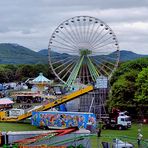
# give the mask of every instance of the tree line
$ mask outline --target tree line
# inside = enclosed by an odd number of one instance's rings
[[[124,109],[130,108],[128,110],[138,113],[143,111],[144,112],[148,114],[148,109],[147,111],[148,103],[148,58],[140,58],[140,59],[129,61],[124,63],[120,63],[119,67],[118,68],[114,73],[110,81],[110,91],[107,102],[107,107],[111,109],[111,108],[116,107]],[[4,83],[17,81],[17,82],[26,80],[29,78],[34,78],[38,76],[41,71],[47,79],[55,80],[56,78],[52,72],[52,70],[50,69],[48,64],[32,64],[23,65],[25,64],[19,65],[13,65],[7,64],[9,65],[0,65],[0,83]]]
[[[129,109],[133,114],[138,115],[148,114],[148,109],[147,111],[148,103],[148,58],[143,58],[131,61],[130,61],[120,64],[119,68],[115,71],[112,78],[110,82],[111,87],[109,95],[109,98],[107,102],[109,108],[117,107],[118,108],[127,109],[125,110]]]
[[[31,64],[33,65],[29,64],[15,65],[9,64],[1,64],[0,67],[0,83],[5,83],[10,82],[21,81],[23,82],[29,78],[34,78],[38,76],[41,71],[44,75],[46,77],[50,79],[54,79],[54,75],[53,75],[51,70],[50,69],[48,63],[47,65],[45,64]]]

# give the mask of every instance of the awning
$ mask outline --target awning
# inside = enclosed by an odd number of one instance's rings
[[[31,83],[34,84],[48,84],[52,82],[52,81],[43,76],[43,74],[41,72],[38,77],[37,76],[34,80],[33,79]]]
[[[9,104],[13,104],[14,102],[7,98],[0,98],[0,105]]]
[[[12,93],[11,97],[12,96],[31,96],[36,97],[41,96],[38,92],[28,91],[21,91],[17,92]]]

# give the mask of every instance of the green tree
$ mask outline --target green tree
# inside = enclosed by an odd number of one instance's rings
[[[1,65],[0,68],[0,83],[9,82],[13,80],[14,76],[13,70],[6,67],[4,66],[6,65]]]
[[[138,73],[139,72],[135,70],[133,71],[134,70],[127,72],[120,76],[116,82],[112,85],[109,98],[110,98],[108,102],[110,107],[117,106],[122,106],[126,104],[130,105],[134,103],[134,96],[136,89],[135,85],[135,81],[137,77]]]
[[[136,78],[136,83],[137,91],[135,93],[135,101],[139,102],[140,103],[148,103],[148,66],[147,68],[143,68],[143,69],[138,75],[137,80]]]
[[[141,58],[139,59],[138,59],[126,62],[121,64],[120,62],[119,68],[114,72],[114,73],[112,77],[110,82],[111,84],[112,86],[113,84],[113,83],[117,81],[120,76],[125,74],[125,73],[133,70],[140,71],[138,72],[142,71],[142,68],[148,67],[148,58]]]

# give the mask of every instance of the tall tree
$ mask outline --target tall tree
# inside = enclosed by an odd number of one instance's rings
[[[148,66],[147,68],[143,68],[143,69],[138,75],[137,80],[136,78],[136,83],[137,91],[135,93],[135,100],[140,103],[148,103]]]

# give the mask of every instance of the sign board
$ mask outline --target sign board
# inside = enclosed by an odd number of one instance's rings
[[[22,109],[13,109],[9,111],[9,116],[18,116],[24,114],[24,110]]]
[[[96,81],[95,87],[98,88],[107,88],[108,86],[108,78],[104,76],[99,76]]]

